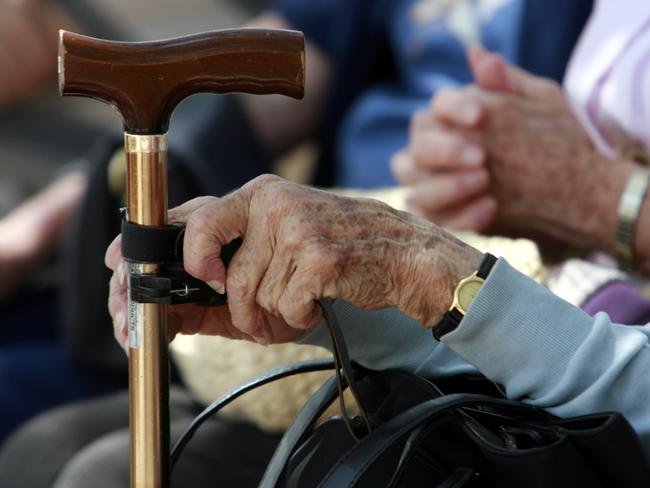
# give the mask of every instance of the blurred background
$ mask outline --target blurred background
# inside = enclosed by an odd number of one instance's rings
[[[60,98],[57,92],[56,80],[50,73],[46,81],[38,86],[32,94],[18,99],[0,94],[0,216],[4,215],[21,201],[53,179],[64,165],[84,154],[98,137],[110,131],[118,132],[121,128],[119,116],[111,107],[91,100],[74,97]],[[62,0],[46,2],[60,9],[75,23],[80,26],[80,31],[121,40],[152,40],[214,29],[240,26],[245,20],[262,8],[266,2],[262,0],[133,0]],[[2,4],[13,3],[8,0],[0,0],[0,35],[12,26],[3,24],[11,21]],[[55,24],[52,13],[43,15]],[[52,53],[51,63],[55,62],[56,53]],[[21,56],[20,52],[13,52],[13,56]],[[0,73],[1,78],[12,73]],[[50,30],[47,35],[57,35]],[[3,103],[4,98],[13,99]]]

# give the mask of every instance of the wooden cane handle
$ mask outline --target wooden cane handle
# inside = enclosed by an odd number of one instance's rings
[[[134,134],[161,134],[167,131],[171,114],[178,103],[188,96],[200,92],[226,93],[237,92],[260,94],[280,94],[302,99],[304,88],[304,39],[301,32],[282,30],[244,29],[230,29],[214,31],[156,42],[119,42],[100,40],[65,31],[60,31],[59,54],[59,87],[61,95],[77,95],[95,98],[111,104],[120,112],[127,132]]]

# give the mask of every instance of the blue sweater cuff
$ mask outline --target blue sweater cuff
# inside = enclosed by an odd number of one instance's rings
[[[442,341],[492,380],[508,385],[508,396],[516,398],[528,397],[533,398],[540,397],[556,386],[567,370],[569,363],[592,330],[593,319],[581,310],[558,297],[512,267],[502,257],[495,265],[458,328],[443,337]]]

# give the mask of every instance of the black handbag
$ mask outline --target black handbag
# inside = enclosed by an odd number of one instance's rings
[[[172,451],[172,466],[193,434],[207,418],[245,392],[274,380],[301,373],[334,368],[335,374],[308,401],[282,438],[260,484],[261,488],[422,487],[531,487],[535,488],[588,487],[644,487],[650,485],[650,469],[638,437],[621,413],[604,413],[561,419],[541,409],[506,399],[498,386],[483,377],[468,377],[431,380],[407,372],[394,370],[372,371],[350,361],[340,328],[330,304],[322,300],[321,307],[332,338],[334,359],[302,362],[274,369],[229,393],[212,404],[196,419],[179,440]],[[348,414],[342,392],[349,387],[359,411],[353,418]],[[324,412],[338,398],[342,415],[318,422]]]

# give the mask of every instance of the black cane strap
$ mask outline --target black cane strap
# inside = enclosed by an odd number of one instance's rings
[[[122,237],[122,254],[124,258],[130,261],[142,263],[165,264],[183,263],[183,251],[185,232],[185,227],[181,225],[151,226],[144,226],[123,220],[121,229]],[[238,238],[223,246],[221,253],[221,257],[226,267],[242,243],[242,239]]]
[[[124,258],[130,261],[142,263],[171,264],[183,262],[183,246],[184,226],[178,225],[169,225],[160,227],[139,225],[123,220],[121,229],[122,237],[122,253]]]

